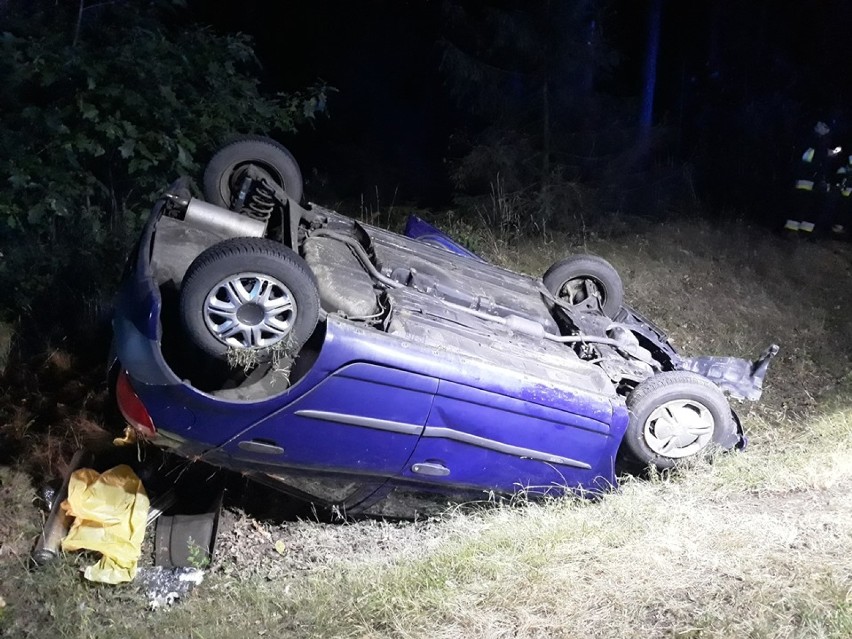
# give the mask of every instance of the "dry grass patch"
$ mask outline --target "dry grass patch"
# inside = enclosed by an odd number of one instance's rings
[[[333,574],[324,573],[294,586],[288,606],[293,621],[319,636],[494,637],[849,637],[852,629],[852,413],[826,415],[794,450],[760,449],[648,481],[627,482],[620,492],[595,503],[571,499],[489,511],[476,516],[448,519],[435,534],[441,542],[423,550],[423,557],[401,554],[394,565],[339,567]]]
[[[22,472],[6,467],[0,466],[0,568],[4,565],[23,564],[32,546],[33,540],[38,533],[38,529],[32,517],[34,492],[29,476]]]
[[[573,252],[594,252],[610,260],[623,273],[629,302],[670,332],[683,353],[753,356],[772,341],[781,344],[782,352],[772,366],[763,401],[735,406],[752,441],[747,451],[644,480],[625,481],[620,491],[592,503],[571,498],[543,503],[448,512],[440,521],[397,524],[371,521],[337,526],[306,521],[277,524],[238,518],[212,574],[189,600],[174,608],[150,614],[134,587],[94,587],[80,582],[73,559],[39,573],[25,572],[17,559],[0,564],[0,596],[8,602],[0,628],[24,636],[87,637],[408,637],[795,638],[847,638],[852,636],[852,285],[852,244],[795,244],[740,223],[713,224],[689,218],[667,225],[631,228],[624,224],[610,234],[506,242],[490,236],[479,240],[496,262],[539,275],[555,260]],[[6,535],[18,545],[37,527],[23,495],[31,492],[20,475],[0,475],[13,489],[1,505],[14,515]],[[15,428],[27,433],[34,408],[13,412]],[[45,366],[61,377],[62,360]],[[274,550],[280,540],[286,553]]]
[[[363,566],[320,575],[303,584],[295,584],[286,602],[287,618],[274,625],[283,632],[299,628],[312,636],[431,637],[658,637],[681,636],[724,637],[845,637],[852,626],[852,610],[847,602],[852,566],[852,499],[846,490],[827,496],[815,493],[792,504],[758,498],[742,500],[693,494],[688,483],[631,484],[623,493],[594,504],[570,501],[501,510],[444,523],[441,545],[421,558],[409,558],[390,566]]]

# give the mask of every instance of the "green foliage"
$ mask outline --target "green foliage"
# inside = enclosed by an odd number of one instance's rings
[[[209,549],[200,545],[191,536],[187,540],[188,553],[187,560],[191,567],[201,570],[208,568],[210,564],[210,554]]]
[[[301,93],[268,97],[262,93],[252,42],[246,35],[221,35],[195,24],[166,30],[149,14],[120,3],[116,8],[91,16],[58,9],[18,20],[17,30],[0,35],[0,73],[5,88],[0,100],[0,174],[7,180],[0,192],[0,315],[24,315],[43,299],[54,299],[58,290],[84,297],[112,285],[120,269],[120,259],[160,191],[178,175],[197,175],[203,162],[226,139],[238,133],[263,132],[289,133],[324,110],[327,88],[319,84]]]

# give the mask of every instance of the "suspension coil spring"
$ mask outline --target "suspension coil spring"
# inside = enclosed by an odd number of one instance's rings
[[[246,199],[245,204],[241,210],[241,213],[250,217],[263,221],[268,221],[273,211],[276,204],[276,200],[274,196],[274,190],[263,181],[254,184]]]

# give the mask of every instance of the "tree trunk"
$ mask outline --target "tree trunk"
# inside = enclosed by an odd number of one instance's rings
[[[76,47],[79,39],[81,28],[83,13],[85,8],[84,4],[84,0],[79,0],[79,5],[77,19],[73,36],[72,47]]]
[[[542,69],[543,78],[541,87],[542,97],[542,156],[540,192],[541,210],[542,231],[550,221],[552,216],[552,208],[550,188],[551,168],[551,136],[549,82],[551,74],[551,49],[549,38],[545,42]],[[549,23],[551,16],[551,7],[550,0],[546,0],[544,8],[545,23]]]
[[[638,125],[638,145],[642,153],[647,153],[650,143],[650,137],[653,120],[654,101],[662,14],[662,0],[651,0],[647,29],[648,34],[643,77],[643,87],[641,103],[641,108]]]
[[[552,210],[550,189],[551,157],[551,137],[550,114],[549,84],[546,77],[542,86],[542,157],[541,180],[542,219],[545,226],[551,220]]]

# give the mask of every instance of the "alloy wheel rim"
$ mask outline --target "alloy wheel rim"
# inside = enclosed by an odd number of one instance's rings
[[[218,341],[229,347],[242,349],[251,348],[263,348],[273,346],[288,336],[297,318],[297,306],[290,289],[279,280],[268,275],[247,272],[229,276],[216,284],[207,295],[204,307],[204,319],[207,327]]]

